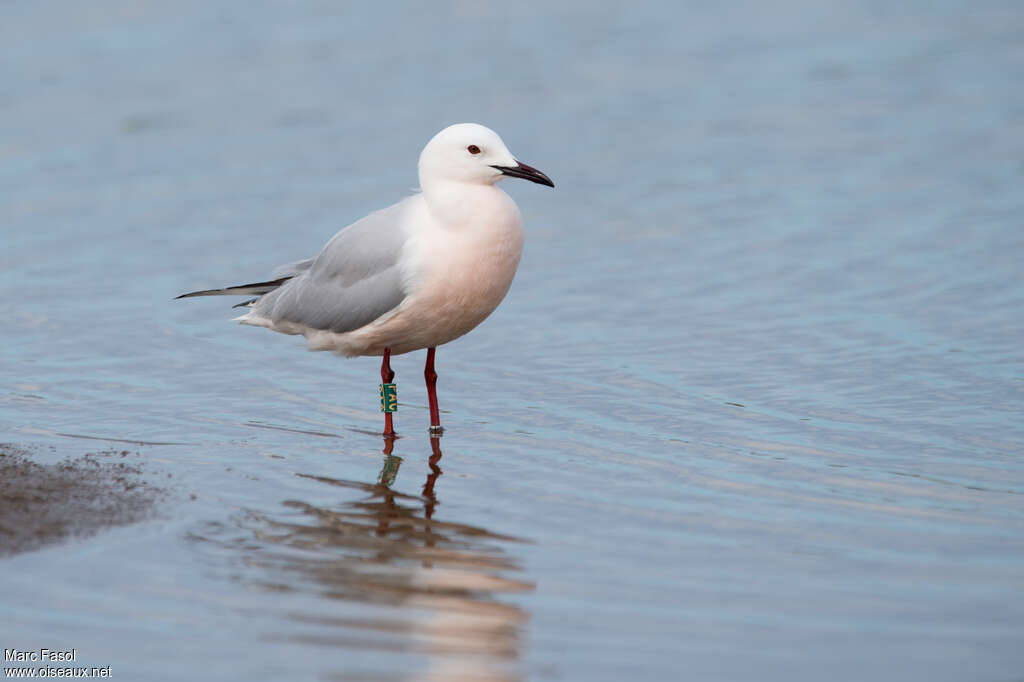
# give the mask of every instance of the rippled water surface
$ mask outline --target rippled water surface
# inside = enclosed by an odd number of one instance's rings
[[[5,3],[0,10],[0,320],[0,440],[45,468],[89,454],[76,471],[123,456],[147,490],[161,490],[146,518],[0,558],[0,638],[5,648],[75,647],[79,665],[110,666],[115,679],[540,680],[1020,680],[1024,674],[1024,228],[1024,12],[1018,2],[610,4],[419,4],[353,10],[337,3]],[[264,278],[276,264],[309,256],[341,226],[408,193],[421,145],[442,126],[466,119],[493,126],[518,156],[553,176],[557,189],[506,181],[526,220],[527,248],[512,292],[491,320],[437,353],[444,438],[428,438],[421,352],[396,358],[400,440],[378,437],[377,361],[306,352],[300,339],[233,325],[226,299],[170,300],[179,292]],[[62,496],[0,500],[61,511]]]

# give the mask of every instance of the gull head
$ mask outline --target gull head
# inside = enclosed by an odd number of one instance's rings
[[[554,187],[550,178],[540,171],[515,159],[496,132],[486,127],[473,123],[463,123],[450,126],[437,133],[424,148],[419,159],[419,172],[421,187],[440,181],[446,181],[482,185],[492,185],[505,176],[523,178],[536,183]]]

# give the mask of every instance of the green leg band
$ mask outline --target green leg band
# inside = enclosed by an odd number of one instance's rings
[[[392,413],[397,411],[397,388],[395,383],[385,383],[380,385],[381,412]]]

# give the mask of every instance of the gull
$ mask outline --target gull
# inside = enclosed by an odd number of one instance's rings
[[[521,257],[524,237],[521,214],[515,202],[495,183],[508,176],[554,187],[552,180],[539,170],[515,159],[496,132],[480,124],[464,123],[444,128],[428,142],[419,157],[418,172],[421,191],[348,225],[331,238],[316,257],[277,267],[268,281],[186,293],[176,298],[216,295],[256,296],[234,307],[249,307],[237,322],[305,337],[309,350],[332,351],[345,356],[381,356],[381,396],[385,419],[384,435],[394,437],[392,414],[396,402],[390,356],[427,348],[424,374],[428,396],[431,433],[441,433],[434,364],[436,348],[468,333],[492,313],[508,292]]]

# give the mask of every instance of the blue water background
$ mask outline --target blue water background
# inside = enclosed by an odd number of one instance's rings
[[[0,640],[6,648],[76,647],[83,665],[110,665],[117,679],[964,680],[1011,682],[1024,676],[1024,9],[1019,2],[433,3],[183,2],[6,2],[0,17],[0,441],[31,447],[41,463],[107,448],[128,448],[148,479],[168,491],[154,519],[0,561]],[[432,469],[420,353],[396,358],[400,468],[390,489],[375,485],[385,461],[378,429],[376,361],[307,353],[299,339],[232,325],[224,299],[171,301],[178,292],[262,279],[278,263],[310,256],[339,228],[415,188],[415,161],[424,142],[446,124],[470,120],[494,127],[518,157],[550,174],[557,189],[506,181],[526,220],[527,248],[512,292],[491,320],[437,353],[445,435]]]

